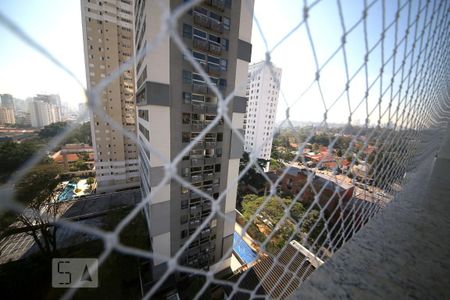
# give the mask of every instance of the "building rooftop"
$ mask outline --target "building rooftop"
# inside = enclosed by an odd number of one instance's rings
[[[315,269],[306,257],[292,245],[288,244],[285,249],[275,255],[279,258],[276,263],[272,256],[265,256],[244,275],[238,274],[232,277],[231,281],[237,281],[240,276],[245,276],[240,283],[239,287],[243,289],[253,290],[257,287],[256,295],[267,296],[274,299],[285,298],[299,287],[299,286]],[[234,295],[233,299],[249,299],[251,295],[239,292]],[[228,285],[225,289],[228,294],[232,291]]]

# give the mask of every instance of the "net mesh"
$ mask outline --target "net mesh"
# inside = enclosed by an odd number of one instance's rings
[[[177,171],[182,158],[216,126],[223,121],[244,145],[243,133],[234,127],[227,108],[236,91],[246,86],[247,82],[224,95],[194,57],[177,30],[178,18],[203,1],[186,1],[170,11],[161,0],[161,6],[165,12],[161,17],[161,29],[157,36],[125,63],[86,93],[90,110],[118,131],[142,147],[134,132],[128,131],[102,110],[101,95],[107,86],[142,58],[152,52],[167,35],[202,77],[218,99],[217,116],[171,162],[150,143],[148,151],[166,164],[164,177],[148,196],[134,206],[113,229],[107,231],[89,224],[61,218],[55,220],[45,211],[33,211],[47,217],[58,227],[95,236],[104,241],[104,249],[99,258],[99,266],[115,251],[144,259],[165,261],[167,265],[163,275],[142,290],[143,298],[148,299],[155,295],[173,273],[197,275],[201,283],[195,293],[195,300],[222,287],[228,299],[239,296],[285,298],[312,272],[328,259],[365,224],[396,196],[423,155],[435,155],[447,122],[449,108],[449,82],[450,4],[446,1],[409,1],[361,0],[359,16],[348,15],[353,8],[343,1],[304,1],[295,2],[295,9],[302,12],[296,25],[278,40],[266,37],[264,28],[268,28],[255,13],[253,39],[261,39],[265,54],[264,67],[274,68],[272,58],[294,39],[299,39],[309,52],[302,52],[303,61],[313,62],[311,69],[297,70],[302,80],[281,80],[297,83],[296,94],[283,92],[286,85],[281,85],[279,110],[286,114],[270,137],[275,141],[272,148],[289,153],[277,162],[283,165],[274,179],[265,173],[257,158],[258,149],[253,149],[246,161],[241,160],[239,175],[216,199],[190,182]],[[175,181],[211,202],[211,211],[172,258],[151,251],[127,246],[118,237],[132,221],[170,181]],[[221,208],[227,193],[237,189],[251,172],[256,172],[263,181],[265,192],[262,198],[244,198],[244,203],[258,203],[252,208],[246,207],[237,212],[240,229],[237,235],[251,241],[258,250],[255,267],[241,267],[230,278],[221,278],[208,269],[195,268],[181,262],[183,254],[214,218],[230,218]],[[31,209],[14,200],[14,187],[35,166],[64,140],[77,125],[70,125],[17,170],[1,188],[1,209],[21,214]],[[33,49],[43,55],[82,85],[75,75],[8,17],[0,12],[0,23]],[[322,117],[320,122],[300,128],[295,123],[299,110],[308,108],[312,101],[319,103],[313,113]],[[341,28],[322,28],[325,38],[317,28],[320,18],[333,18]],[[311,168],[311,144],[322,143],[321,154]],[[333,5],[328,16],[320,15],[320,6]],[[71,288],[64,295],[65,299],[72,298],[79,288]],[[223,260],[233,255],[231,247]],[[427,137],[427,144],[422,148],[423,135]],[[343,126],[334,126],[333,122],[347,123]],[[335,44],[324,42],[337,37]],[[361,55],[353,55],[356,47]],[[317,142],[321,135],[326,141]],[[261,69],[251,75],[257,76]]]

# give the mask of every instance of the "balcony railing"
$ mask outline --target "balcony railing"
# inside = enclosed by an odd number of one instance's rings
[[[202,84],[194,83],[192,85],[192,92],[200,94],[207,94],[208,92],[208,88],[206,84]]]
[[[194,131],[198,132],[202,131],[205,127],[206,125],[203,123],[196,123],[191,125],[191,130]]]
[[[205,28],[210,28],[211,21],[210,20],[207,16],[204,15],[194,11],[193,15],[194,23],[195,24],[201,26]]]
[[[223,0],[206,0],[205,3],[221,11],[224,11],[225,7],[225,1]]]
[[[214,31],[218,33],[223,33],[223,26],[221,22],[214,20],[210,20],[210,24],[209,25],[212,31]]]
[[[193,42],[193,46],[196,50],[197,49],[205,51],[209,51],[209,48],[208,41],[194,37]]]
[[[215,147],[217,143],[215,142],[209,141],[211,142],[205,142],[204,145],[205,148],[213,148]]]
[[[213,43],[209,43],[209,52],[211,52],[213,54],[217,55],[221,55],[222,51],[222,47],[220,45]]]
[[[194,166],[200,166],[204,164],[204,160],[202,159],[191,159],[191,165]]]
[[[194,182],[198,182],[203,180],[203,176],[201,175],[195,175],[191,176],[191,181]]]
[[[205,146],[204,142],[197,142],[193,147],[192,149],[203,149]]]
[[[207,71],[210,75],[219,76],[222,74],[222,71],[220,67],[218,66],[209,64],[207,68]]]

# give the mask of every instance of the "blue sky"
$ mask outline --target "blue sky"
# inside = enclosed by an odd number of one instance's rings
[[[348,98],[346,94],[333,105],[339,94],[344,91],[347,80],[343,52],[339,51],[320,73],[322,97],[316,85],[302,95],[307,86],[314,80],[316,69],[313,52],[307,33],[305,23],[273,51],[271,57],[274,64],[283,69],[281,87],[284,97],[279,99],[277,120],[284,119],[286,107],[290,106],[291,119],[299,121],[321,121],[326,107],[329,109],[328,117],[331,122],[346,122],[350,111],[355,110],[353,117],[354,122],[363,122],[366,116],[366,104],[358,106],[364,96],[366,85],[365,69],[361,70],[350,83]],[[8,16],[78,76],[81,82],[85,82],[80,6],[79,0],[0,0],[0,11]],[[11,33],[0,26],[0,93],[10,93],[19,98],[30,97],[37,93],[59,93],[64,101],[75,105],[83,100],[82,89],[70,78],[44,58],[19,40]],[[256,0],[255,14],[270,50],[302,20],[304,2],[296,0]],[[338,0],[321,0],[310,9],[308,20],[319,66],[323,64],[340,45],[343,30],[339,15]],[[346,49],[348,72],[351,77],[364,62],[365,46],[364,26],[361,22],[347,37]],[[368,10],[367,27],[367,40],[370,48],[379,40],[382,26],[382,1],[378,1]],[[364,1],[341,1],[346,32],[361,18],[364,7]],[[256,62],[265,58],[266,46],[257,27],[254,23],[252,37],[253,51],[252,60]],[[370,83],[378,76],[381,62],[381,48],[380,43],[369,57],[367,77]],[[385,46],[385,59],[392,55],[395,36],[395,25],[386,33]],[[386,24],[391,23],[394,19],[398,1],[386,1],[385,14]],[[401,11],[399,24],[397,30],[399,40],[404,36],[408,10],[408,6]],[[379,98],[379,81],[369,94],[369,111],[373,109]],[[390,81],[393,59],[387,64],[383,84],[385,88]],[[416,17],[418,1],[413,1],[411,8],[411,16]],[[403,47],[398,48],[397,68],[403,53]],[[373,124],[378,117],[377,113],[370,118]],[[389,92],[383,104],[388,102]],[[414,33],[410,34],[410,42]]]

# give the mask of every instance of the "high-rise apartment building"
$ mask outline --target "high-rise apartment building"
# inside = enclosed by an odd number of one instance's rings
[[[141,188],[144,197],[148,195],[153,186],[158,185],[163,177],[165,162],[173,160],[217,115],[218,98],[169,37],[165,37],[159,45],[141,59],[136,66],[136,99],[138,114],[138,128]],[[203,2],[178,19],[177,31],[192,55],[210,76],[211,80],[224,96],[237,88],[235,96],[228,106],[228,115],[234,127],[242,131],[246,104],[246,84],[248,67],[251,57],[251,35],[253,11],[253,1],[208,0]],[[227,191],[219,209],[231,219],[216,217],[206,226],[181,256],[181,264],[218,271],[230,266],[231,256],[224,256],[232,246],[233,238],[237,189],[234,182],[239,173],[239,161],[242,155],[243,146],[227,124],[221,122],[185,155],[177,167],[177,172],[196,187],[215,198]],[[155,193],[147,210],[148,222],[153,252],[172,257],[212,211],[210,201],[172,180]],[[161,19],[163,5],[173,9],[186,1],[177,0],[150,1],[136,0],[135,5],[135,38],[136,52],[152,41],[162,28]],[[155,258],[153,271],[155,276],[164,268],[163,262]],[[163,161],[150,151],[150,145],[165,157]]]
[[[1,106],[0,109],[0,123],[1,125],[8,124],[15,124],[15,119],[14,110],[10,108]]]
[[[13,96],[9,94],[2,94],[1,97],[1,106],[7,108],[12,109],[14,113],[15,111],[15,105]]]
[[[255,151],[258,158],[266,160],[270,159],[273,138],[272,137],[275,121],[280,86],[281,74],[281,69],[274,66],[270,67],[264,62],[260,62],[255,64],[250,65],[248,74],[247,87],[247,95],[248,99],[247,108],[245,119],[245,143],[244,150],[247,152]]]
[[[129,60],[133,52],[133,1],[127,0],[82,0],[81,5],[87,84],[89,89],[93,88],[104,78],[119,68],[121,64]],[[94,111],[90,115],[92,138],[95,156],[96,178],[98,183],[97,192],[106,192],[139,186],[139,178],[137,152],[135,142],[124,135],[121,131],[114,128]],[[101,109],[117,123],[131,132],[136,132],[134,94],[134,70],[130,68],[124,72],[104,89],[101,96]]]
[[[35,101],[39,101],[47,103],[52,105],[52,114],[55,114],[54,118],[55,122],[59,122],[62,120],[61,113],[62,108],[61,104],[61,100],[59,95],[52,94],[48,95],[44,94],[38,94],[32,99]]]
[[[61,120],[60,108],[56,105],[46,102],[39,100],[33,100],[28,103],[28,112],[30,113],[31,123],[31,127],[41,128],[48,125],[53,123],[60,122]]]

